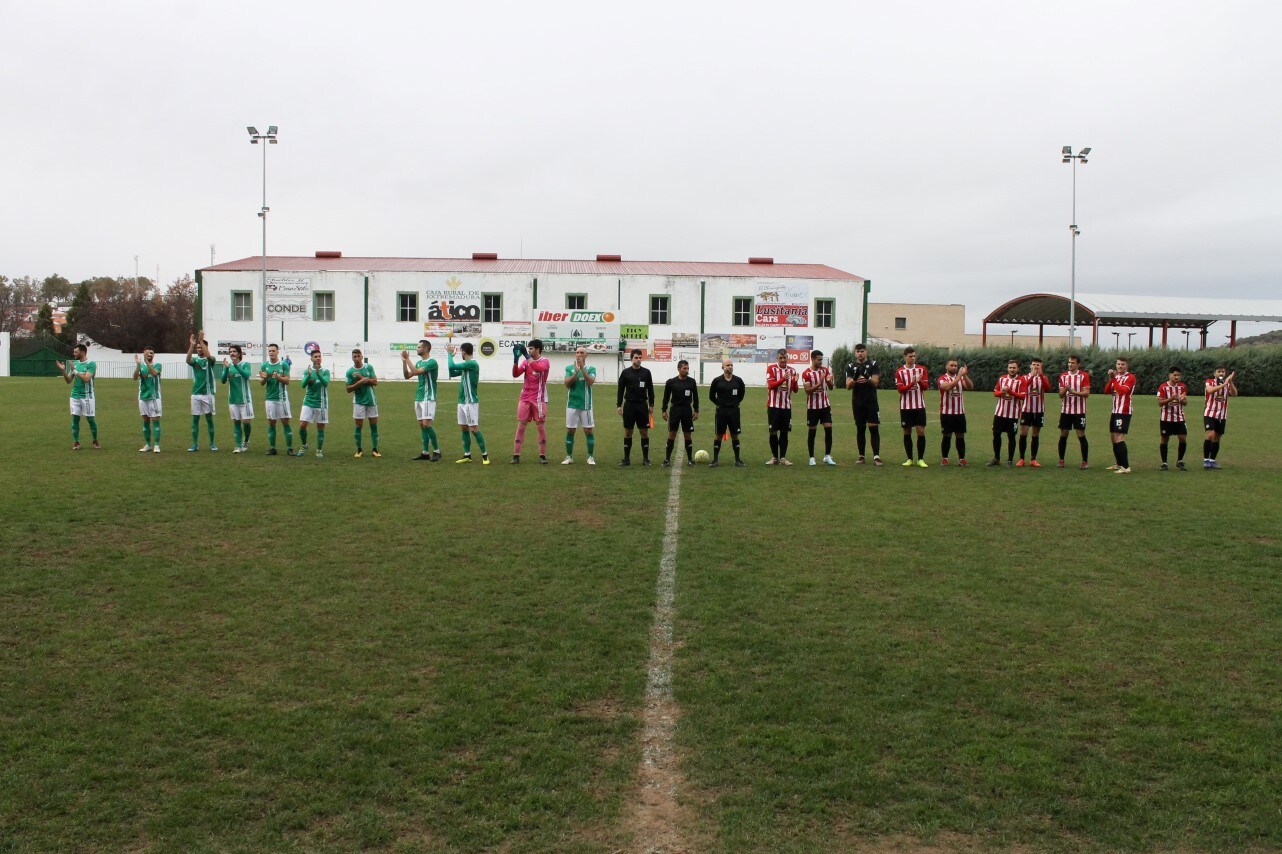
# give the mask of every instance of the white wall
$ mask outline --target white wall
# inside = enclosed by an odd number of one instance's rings
[[[7,332],[0,332],[0,376],[11,376],[11,358],[12,354],[11,339],[11,333]]]

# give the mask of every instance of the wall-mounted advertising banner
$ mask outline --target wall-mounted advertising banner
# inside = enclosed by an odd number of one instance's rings
[[[729,333],[706,333],[701,336],[700,349],[700,361],[719,362],[729,355],[730,346],[729,341],[730,337]]]
[[[457,276],[451,276],[445,283],[443,288],[429,289],[425,291],[426,303],[426,321],[431,322],[480,322],[482,318],[482,295],[480,290],[467,287]]]
[[[266,309],[267,317],[274,321],[303,320],[312,320],[312,283],[310,278],[282,277],[266,278]]]
[[[672,361],[673,357],[672,339],[655,339],[653,343],[653,351],[650,359],[656,361]]]
[[[698,333],[681,333],[673,332],[671,339],[671,345],[674,350],[687,350],[698,349],[700,346],[700,338]]]
[[[757,363],[774,364],[777,360],[777,353],[779,349],[786,349],[787,337],[781,333],[758,335],[753,361]]]
[[[482,326],[480,321],[466,322],[461,321],[449,322],[439,322],[429,321],[424,324],[424,337],[431,339],[440,338],[447,339],[456,336],[462,338],[478,338],[482,333]]]
[[[790,334],[785,337],[789,364],[808,364],[810,360],[810,353],[814,346],[814,335],[794,335]]]
[[[537,313],[533,325],[534,336],[542,339],[546,352],[572,352],[580,346],[585,347],[589,353],[617,352],[619,341],[619,325],[613,312],[569,311],[552,311],[542,310]]]
[[[625,339],[649,339],[649,324],[620,324],[620,336]]]
[[[510,351],[517,343],[526,344],[534,337],[533,324],[528,321],[503,321],[498,332],[497,347],[502,351]],[[495,324],[489,324],[491,334],[495,333]]]
[[[757,326],[798,326],[803,327],[809,325],[809,286],[801,282],[761,281],[757,285],[757,291],[755,297],[755,321]]]

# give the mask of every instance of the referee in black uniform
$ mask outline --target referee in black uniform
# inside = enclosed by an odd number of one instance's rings
[[[641,366],[642,352],[639,348],[631,352],[631,365],[620,373],[618,381],[617,402],[617,413],[622,416],[625,434],[624,443],[624,456],[618,465],[630,466],[633,427],[640,427],[643,466],[650,466],[648,432],[655,402],[655,396],[651,371]]]
[[[852,408],[857,431],[858,464],[865,463],[866,429],[871,442],[874,465],[883,465],[880,457],[879,414],[877,393],[880,377],[879,363],[869,358],[866,345],[860,342],[855,349],[855,361],[847,366],[845,388],[852,390]]]
[[[677,365],[678,375],[667,380],[661,406],[662,418],[668,423],[668,434],[664,466],[669,468],[675,444],[676,434],[679,428],[683,433],[686,461],[686,465],[693,465],[693,451],[692,434],[699,412],[699,398],[696,381],[689,376],[689,364],[687,360],[680,360]]]
[[[722,361],[723,374],[712,380],[709,386],[709,401],[716,407],[715,420],[715,436],[713,446],[713,458],[709,466],[717,467],[723,437],[728,431],[731,438],[736,467],[746,467],[740,456],[740,407],[746,391],[744,381],[733,374],[733,362],[727,358]]]

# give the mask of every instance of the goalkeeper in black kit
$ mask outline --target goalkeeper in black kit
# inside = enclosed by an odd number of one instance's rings
[[[723,374],[713,379],[709,387],[709,401],[716,407],[715,422],[715,436],[713,448],[713,458],[708,467],[717,467],[719,455],[724,435],[728,433],[731,438],[736,467],[746,467],[740,456],[740,407],[746,391],[744,381],[733,374],[733,362],[727,358],[722,361]]]
[[[642,350],[634,349],[631,353],[631,365],[619,373],[617,397],[617,412],[622,416],[625,434],[624,443],[624,456],[618,465],[630,466],[633,428],[640,428],[643,466],[650,466],[648,433],[654,408],[655,396],[651,371],[641,366]]]

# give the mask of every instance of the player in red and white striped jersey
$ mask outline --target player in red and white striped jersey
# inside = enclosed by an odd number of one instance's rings
[[[1182,381],[1181,368],[1171,367],[1168,376],[1168,380],[1158,388],[1157,395],[1160,411],[1159,429],[1160,433],[1160,453],[1161,461],[1160,470],[1164,471],[1168,470],[1168,439],[1172,434],[1178,437],[1177,469],[1186,470],[1184,459],[1187,443],[1187,428],[1185,414],[1185,405],[1187,401],[1187,387]]]
[[[989,468],[1000,464],[1002,437],[1006,436],[1008,440],[1008,450],[1007,465],[1013,467],[1016,441],[1016,429],[1022,409],[1024,394],[1019,375],[1019,360],[1012,359],[1008,361],[1006,374],[998,378],[993,392],[997,400],[993,422],[993,457],[988,464]]]
[[[1091,391],[1090,375],[1080,369],[1081,361],[1079,355],[1070,355],[1068,361],[1068,370],[1059,376],[1058,386],[1059,394],[1062,400],[1059,424],[1060,435],[1058,447],[1058,467],[1064,468],[1068,436],[1070,429],[1076,431],[1081,452],[1081,469],[1088,468],[1088,443],[1085,432],[1086,420],[1086,403]]]
[[[825,435],[825,450],[823,461],[825,465],[835,466],[837,462],[831,457],[832,443],[832,421],[830,401],[827,392],[835,387],[835,381],[831,370],[823,365],[823,353],[819,350],[812,350],[810,367],[802,372],[802,379],[807,396],[807,413],[809,465],[816,466],[815,453],[815,439],[816,429],[819,424],[823,424]]]
[[[924,458],[926,443],[925,435],[926,411],[923,393],[929,386],[929,373],[927,367],[917,364],[915,348],[909,347],[904,350],[904,365],[896,370],[896,387],[900,395],[900,415],[904,446],[907,459],[903,466],[914,466],[913,455],[912,430],[917,430],[917,466],[924,468],[928,466]]]
[[[1129,371],[1129,361],[1125,358],[1118,358],[1114,369],[1108,370],[1108,380],[1103,391],[1113,394],[1113,405],[1110,420],[1110,428],[1116,464],[1108,468],[1119,474],[1130,474],[1129,455],[1126,443],[1126,439],[1132,414],[1132,398],[1137,382],[1137,377]]]
[[[788,436],[791,426],[791,395],[798,391],[798,379],[796,370],[787,364],[787,350],[782,348],[777,351],[777,362],[767,368],[766,376],[768,393],[767,400],[767,412],[769,425],[769,440],[772,456],[766,465],[792,465],[786,458],[788,443]]]
[[[1031,467],[1042,467],[1037,459],[1040,440],[1040,431],[1044,425],[1045,407],[1045,394],[1051,390],[1050,379],[1044,374],[1043,361],[1039,358],[1033,358],[1030,364],[1030,373],[1020,378],[1021,388],[1024,394],[1023,406],[1020,418],[1019,439],[1019,459],[1016,465],[1022,468],[1025,464],[1025,455],[1029,445],[1028,437],[1031,430]]]
[[[1228,373],[1225,366],[1217,366],[1213,376],[1205,381],[1204,393],[1206,400],[1204,412],[1204,428],[1206,432],[1204,444],[1204,468],[1213,469],[1220,468],[1217,458],[1221,440],[1226,428],[1228,401],[1229,396],[1237,396],[1238,390],[1235,381],[1236,371]]]
[[[950,358],[946,364],[946,371],[938,377],[937,386],[941,394],[940,405],[940,415],[942,436],[941,445],[941,465],[947,465],[952,440],[955,434],[959,458],[958,465],[967,466],[965,443],[966,423],[963,392],[974,388],[966,366],[959,366],[958,360]]]

